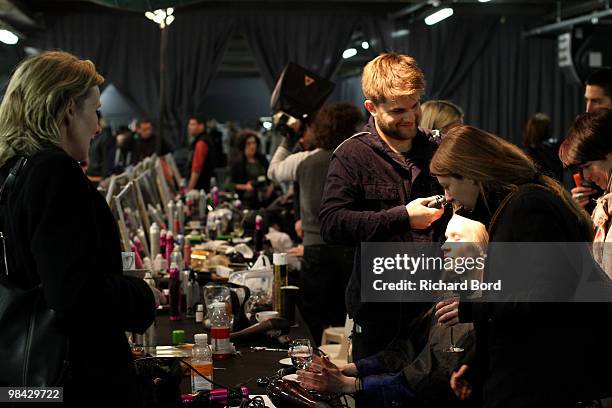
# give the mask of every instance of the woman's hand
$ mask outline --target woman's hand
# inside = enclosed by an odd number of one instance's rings
[[[343,375],[339,368],[327,359],[313,354],[313,359],[306,370],[297,370],[298,380],[303,387],[307,389],[311,389],[321,393],[329,394],[334,393],[352,393],[356,392],[356,379]]]
[[[355,363],[349,363],[340,368],[340,371],[346,376],[353,377],[357,377],[358,373],[358,371]]]
[[[597,193],[597,191],[589,187],[577,186],[570,190],[572,197],[578,204],[580,206],[584,208],[591,200],[591,196]]]
[[[448,327],[453,326],[459,323],[458,311],[459,307],[459,301],[455,299],[451,299],[447,300],[444,300],[436,304],[436,310],[435,315],[437,318],[439,323]]]
[[[299,257],[303,257],[304,255],[304,246],[302,245],[298,245],[295,247],[293,247],[288,250],[287,251],[287,255],[292,256]]]
[[[464,400],[470,397],[472,391],[472,387],[470,383],[465,379],[465,374],[469,367],[464,364],[458,371],[454,372],[451,376],[450,384],[451,388],[459,400]]]

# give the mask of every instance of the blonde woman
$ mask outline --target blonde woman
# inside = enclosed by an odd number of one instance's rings
[[[15,285],[26,288],[42,285],[46,306],[56,311],[68,336],[68,372],[62,383],[64,387],[64,400],[69,404],[81,404],[92,399],[104,405],[120,401],[122,406],[138,406],[140,398],[137,391],[137,381],[125,331],[143,332],[153,321],[155,306],[154,296],[144,280],[123,276],[120,240],[115,221],[104,199],[88,181],[79,164],[87,163],[90,141],[100,130],[96,113],[100,106],[100,86],[104,80],[91,61],[79,59],[65,52],[53,51],[26,59],[14,71],[0,108],[0,183],[4,183],[9,171],[18,170],[15,180],[2,208],[0,226],[6,237],[6,252],[10,278]],[[5,332],[0,332],[0,346],[16,341]]]
[[[425,129],[432,129],[439,130],[442,134],[446,134],[452,128],[463,124],[464,114],[461,108],[450,101],[442,100],[432,100],[423,103],[421,107],[422,111],[420,126]]]

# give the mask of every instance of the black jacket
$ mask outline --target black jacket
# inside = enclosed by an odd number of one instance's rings
[[[135,164],[154,154],[161,156],[171,153],[174,149],[172,143],[165,138],[156,134],[152,134],[148,139],[142,139],[136,132],[133,136],[133,164]]]
[[[424,130],[419,130],[413,142],[411,151],[405,156],[393,152],[377,133],[373,119],[369,120],[362,134],[358,134],[347,140],[336,149],[330,163],[320,209],[321,231],[322,239],[331,244],[342,244],[356,246],[355,262],[346,293],[347,311],[357,324],[364,325],[374,323],[382,327],[378,334],[392,340],[395,336],[404,337],[409,336],[414,318],[428,310],[431,304],[403,303],[364,303],[360,301],[361,282],[360,242],[387,242],[438,241],[443,235],[448,218],[439,221],[426,230],[411,230],[406,205],[414,199],[443,193],[443,189],[429,172],[429,163],[436,149],[437,145]]]
[[[484,407],[517,407],[574,406],[576,401],[601,397],[602,390],[612,391],[609,369],[612,365],[612,352],[609,343],[612,324],[607,305],[595,303],[538,303],[529,299],[542,299],[556,292],[574,289],[577,282],[577,269],[568,255],[560,252],[555,256],[539,256],[531,250],[534,242],[585,242],[589,239],[575,216],[553,192],[536,187],[527,187],[514,194],[500,211],[492,227],[490,214],[495,212],[506,195],[488,196],[489,211],[479,199],[473,214],[465,215],[482,222],[490,228],[490,243],[526,243],[500,257],[499,246],[489,246],[484,280],[494,281],[500,278],[505,282],[498,272],[501,268],[511,268],[521,285],[512,288],[506,296],[507,302],[460,303],[460,321],[474,321],[476,332],[476,360],[469,363],[472,380],[482,391]]]
[[[7,251],[11,275],[20,285],[31,286],[42,282],[46,304],[62,316],[67,327],[69,338],[71,378],[65,386],[65,401],[82,404],[94,399],[98,402],[121,401],[121,405],[134,405],[138,402],[137,385],[134,367],[125,332],[130,331],[142,332],[153,322],[155,310],[153,293],[143,280],[123,276],[119,232],[110,210],[104,199],[86,178],[76,161],[61,150],[53,148],[31,156],[18,176],[8,200],[7,215],[2,217],[3,230],[7,231]],[[0,170],[0,180],[4,180],[16,158],[12,158]]]

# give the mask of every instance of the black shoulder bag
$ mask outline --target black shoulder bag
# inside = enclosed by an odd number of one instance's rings
[[[0,189],[0,211],[4,216],[0,218],[3,222],[0,229],[0,300],[0,386],[62,386],[68,371],[68,338],[65,330],[61,325],[56,312],[48,308],[44,298],[42,284],[31,287],[22,287],[11,281],[6,249],[6,240],[10,238],[8,206],[8,197],[18,174],[28,160],[24,157],[19,157]]]

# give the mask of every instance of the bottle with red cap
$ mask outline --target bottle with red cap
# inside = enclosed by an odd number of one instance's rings
[[[216,302],[212,304],[213,311],[211,318],[211,343],[213,355],[213,359],[220,360],[228,358],[233,352],[233,348],[230,342],[230,319],[226,311],[226,304],[223,302]]]

